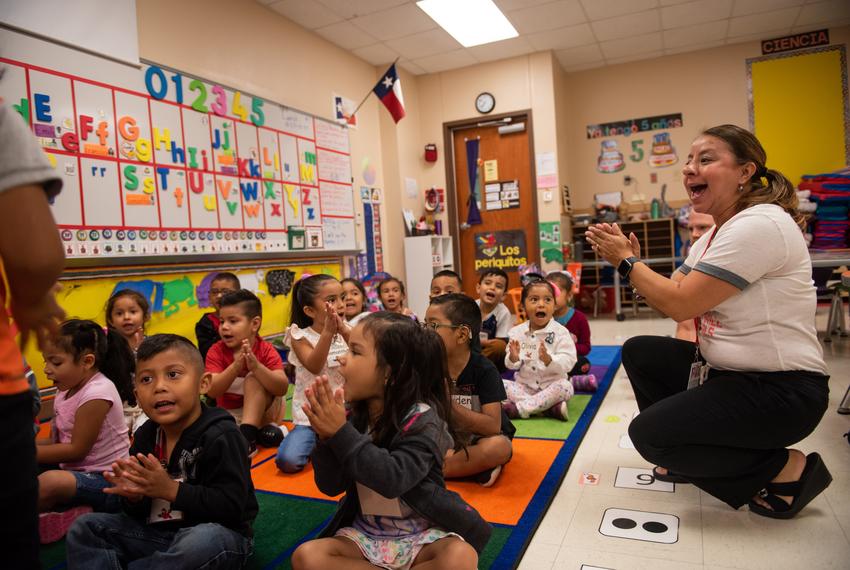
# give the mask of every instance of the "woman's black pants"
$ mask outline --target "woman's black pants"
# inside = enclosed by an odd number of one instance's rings
[[[622,360],[635,394],[640,413],[630,424],[629,435],[637,451],[648,461],[683,476],[696,486],[736,509],[745,504],[782,470],[788,459],[787,447],[800,441],[813,431],[826,411],[828,403],[828,377],[814,372],[739,372],[712,370],[702,386],[687,390],[688,376],[695,352],[694,343],[667,337],[640,336],[630,339],[623,346]]]

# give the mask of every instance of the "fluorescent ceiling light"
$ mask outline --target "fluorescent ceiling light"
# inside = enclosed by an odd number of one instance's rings
[[[465,47],[471,47],[519,36],[518,32],[494,3],[490,0],[420,0],[416,4],[447,32]]]

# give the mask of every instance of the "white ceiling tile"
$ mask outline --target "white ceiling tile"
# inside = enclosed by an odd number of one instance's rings
[[[784,8],[802,5],[806,0],[736,0],[733,7],[732,16],[739,16],[772,11]]]
[[[658,58],[664,56],[663,51],[659,50],[641,54],[633,54],[615,58],[610,58],[605,61],[609,65],[614,65],[624,63]]]
[[[595,43],[596,39],[591,30],[590,25],[586,23],[533,34],[526,36],[530,44],[537,50],[560,49]]]
[[[781,30],[770,30],[762,32],[727,38],[726,43],[727,45],[731,45],[756,41],[760,41],[774,38],[785,35],[787,33],[787,29]]]
[[[469,50],[477,60],[481,62],[501,60],[534,52],[536,50],[525,37],[518,37],[469,48]]]
[[[406,3],[409,0],[310,0],[320,2],[335,13],[345,19],[349,19],[370,14]]]
[[[803,6],[798,19],[795,24],[798,26],[813,24],[828,23],[832,25],[834,21],[846,19],[850,18],[850,3],[846,0],[830,0],[832,1],[814,3]]]
[[[728,18],[731,14],[732,0],[699,0],[691,2],[665,7],[661,9],[663,29],[670,29],[682,26],[686,26]]]
[[[477,63],[474,57],[470,54],[468,50],[462,49],[451,52],[430,56],[418,59],[413,62],[429,73],[435,73],[457,68],[473,65]]]
[[[643,11],[659,7],[657,0],[582,0],[582,4],[590,20],[600,20]]]
[[[382,43],[375,44],[353,50],[354,55],[374,65],[380,65],[394,61],[400,55]]]
[[[695,51],[713,48],[721,46],[725,44],[725,40],[722,39],[705,43],[692,44],[676,47],[669,47],[665,48],[664,52],[666,55],[670,55]]]
[[[427,56],[456,50],[462,47],[456,40],[441,28],[430,30],[391,40],[387,40],[386,44],[405,58],[411,60]]]
[[[439,26],[423,11],[414,4],[405,4],[399,6],[368,15],[352,19],[351,22],[380,40],[387,40],[433,29]]]
[[[659,4],[663,7],[666,6],[670,6],[685,3],[692,1],[693,0],[659,0]]]
[[[353,25],[347,22],[339,22],[314,30],[317,34],[345,49],[349,50],[370,45],[375,43],[377,39]]]
[[[311,30],[322,27],[341,21],[343,18],[335,14],[330,10],[321,4],[312,0],[282,0],[269,5],[270,8],[302,27]]]
[[[630,54],[646,53],[655,51],[659,51],[663,48],[661,32],[615,40],[600,43],[601,48],[604,55],[607,59],[611,58],[624,57]]]
[[[279,0],[256,0],[259,4],[266,5],[268,5],[277,1]]]
[[[663,33],[664,44],[665,48],[674,48],[725,39],[727,34],[728,20],[720,20],[715,22],[711,22],[694,26],[690,26],[666,30]]]
[[[792,33],[799,33],[812,31],[823,28],[825,27],[823,23],[816,23],[814,24],[800,25],[792,27]],[[837,19],[829,22],[829,28],[835,28],[850,25],[850,18],[845,18],[843,19]]]
[[[657,10],[650,10],[644,12],[590,22],[596,38],[600,41],[604,41],[645,34],[661,30],[659,14]]]
[[[398,66],[415,75],[423,75],[427,73],[425,70],[416,64],[410,61],[403,60],[399,60]]]
[[[581,23],[587,21],[578,0],[560,0],[537,6],[513,11],[506,14],[507,18],[522,35]]]
[[[573,65],[571,66],[562,66],[563,70],[569,73],[587,70],[596,68],[600,68],[605,65],[604,60],[599,60],[601,61],[590,63]]]
[[[730,37],[752,34],[775,30],[781,30],[790,31],[799,11],[799,7],[793,7],[771,12],[735,17],[730,20],[728,35]]]
[[[503,13],[507,13],[509,11],[526,8],[551,2],[554,0],[494,0],[494,2],[500,9]]]
[[[555,51],[555,56],[564,68],[570,66],[601,62],[604,58],[598,44],[590,45]]]

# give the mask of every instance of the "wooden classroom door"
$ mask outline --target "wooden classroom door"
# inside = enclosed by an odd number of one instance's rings
[[[501,267],[509,276],[508,288],[520,286],[518,266],[538,261],[538,229],[536,195],[529,137],[530,123],[527,116],[512,117],[512,123],[524,122],[527,128],[522,131],[499,135],[497,126],[456,128],[452,131],[455,193],[457,208],[456,234],[459,244],[460,262],[456,264],[463,280],[465,293],[475,298],[478,275],[487,267]],[[469,212],[470,181],[467,167],[468,141],[478,140],[478,200],[481,224],[466,226]],[[471,149],[474,153],[474,141]]]

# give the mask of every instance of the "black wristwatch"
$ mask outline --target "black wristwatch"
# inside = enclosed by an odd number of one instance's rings
[[[634,264],[640,261],[637,257],[632,256],[623,260],[618,264],[617,269],[619,274],[622,279],[627,279],[629,275],[633,268]]]

